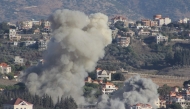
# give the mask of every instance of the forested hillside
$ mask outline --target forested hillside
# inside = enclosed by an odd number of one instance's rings
[[[176,19],[186,17],[190,17],[190,9],[189,4],[190,6],[190,1],[186,0],[148,0],[150,1],[144,0],[52,0],[15,0],[1,0],[0,9],[0,15],[1,13],[0,20],[3,21],[14,21],[28,19],[37,19],[46,18],[54,11],[58,9],[63,9],[63,8],[83,11],[88,14],[91,13],[97,12],[101,12],[106,14],[109,16],[113,16],[118,14],[127,16],[129,19],[138,20],[136,19],[147,18],[152,18],[152,15],[157,14],[161,14],[164,16],[168,16],[172,18],[172,19]]]

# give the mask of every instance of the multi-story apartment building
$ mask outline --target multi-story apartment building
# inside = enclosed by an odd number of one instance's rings
[[[160,35],[162,34],[158,34],[154,37],[156,38],[156,43],[159,44],[161,42],[167,42],[168,41],[168,37],[166,36]]]
[[[168,17],[162,17],[162,15],[158,14],[159,15],[155,15],[154,14],[153,19],[158,22],[158,26],[167,25],[170,23],[171,23],[171,19]]]
[[[130,37],[126,37],[118,36],[117,38],[117,42],[118,46],[127,47],[129,46],[130,42]]]
[[[19,41],[21,38],[21,36],[16,33],[16,29],[9,29],[9,40],[14,41]]]
[[[0,73],[5,74],[11,73],[11,67],[5,63],[0,63]]]
[[[147,19],[142,19],[141,21],[143,26],[153,27],[154,26],[158,26],[158,21],[154,21]]]
[[[9,29],[9,37],[11,37],[16,36],[17,32],[16,34],[16,29]]]
[[[38,40],[37,42],[38,50],[41,51],[48,49],[47,48],[47,47],[49,40]]]

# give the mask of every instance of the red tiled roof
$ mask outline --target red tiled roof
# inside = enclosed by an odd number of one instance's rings
[[[107,82],[106,85],[115,85],[113,83]]]
[[[9,66],[5,63],[1,63],[0,66],[5,67]]]
[[[111,19],[120,19],[121,17],[122,20],[126,20],[126,18],[122,16],[116,16],[113,18]]]
[[[32,104],[26,101],[19,98],[15,99],[14,99],[7,103],[6,104],[14,105],[18,105],[22,102],[24,101],[25,102],[29,105],[33,105]]]
[[[97,70],[103,70],[101,68],[97,68]]]

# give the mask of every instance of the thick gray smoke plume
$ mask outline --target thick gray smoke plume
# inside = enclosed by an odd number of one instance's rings
[[[60,98],[63,94],[64,97],[71,96],[75,99],[75,101],[79,104],[84,102],[83,94],[84,78],[87,77],[87,72],[91,72],[95,69],[97,61],[104,56],[104,47],[111,43],[112,39],[111,38],[111,31],[107,25],[108,19],[106,15],[99,13],[94,14],[87,16],[83,12],[67,10],[57,10],[50,18],[52,24],[53,34],[51,39],[48,45],[47,52],[44,57],[45,62],[43,65],[39,65],[29,68],[24,74],[22,78],[29,90],[32,94],[36,94],[41,96],[45,94],[50,95],[55,104],[59,95]]]
[[[115,106],[115,105],[107,100],[107,97],[103,96],[102,98],[104,99],[99,103],[99,107],[101,108],[110,109],[108,108],[114,109],[126,109],[123,106],[128,105],[134,105],[138,103],[149,104],[153,107],[156,108],[155,102],[158,100],[158,96],[159,96],[157,91],[158,87],[159,86],[154,83],[153,83],[151,79],[142,78],[138,75],[136,76],[129,78],[131,79],[126,80],[123,87],[114,93],[111,100],[119,102],[121,105],[123,102],[123,105],[122,107],[118,108],[114,108]],[[110,104],[110,105],[107,104],[111,103]],[[108,101],[107,103],[105,102]]]

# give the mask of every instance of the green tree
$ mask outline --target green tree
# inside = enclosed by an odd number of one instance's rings
[[[115,81],[113,80],[118,81],[124,81],[125,79],[124,75],[121,73],[116,73],[112,74],[112,80]]]
[[[0,25],[0,29],[1,31],[0,32],[3,33],[8,33],[9,31],[9,24],[8,26],[7,22],[1,22]]]
[[[75,101],[72,97],[68,97],[64,99],[62,97],[60,102],[56,104],[55,108],[58,109],[77,109],[78,106],[77,105]]]
[[[95,72],[91,72],[87,74],[89,75],[87,76],[91,77],[92,80],[95,80],[96,78],[96,73]]]
[[[181,105],[177,103],[172,103],[169,107],[173,109],[183,109]]]
[[[164,97],[168,95],[166,94],[169,94],[171,90],[171,86],[170,88],[167,84],[164,84],[162,87],[158,88],[158,92],[160,96],[164,96]]]
[[[122,30],[120,29],[124,28],[124,22],[120,21],[117,21],[114,26],[119,29]]]

